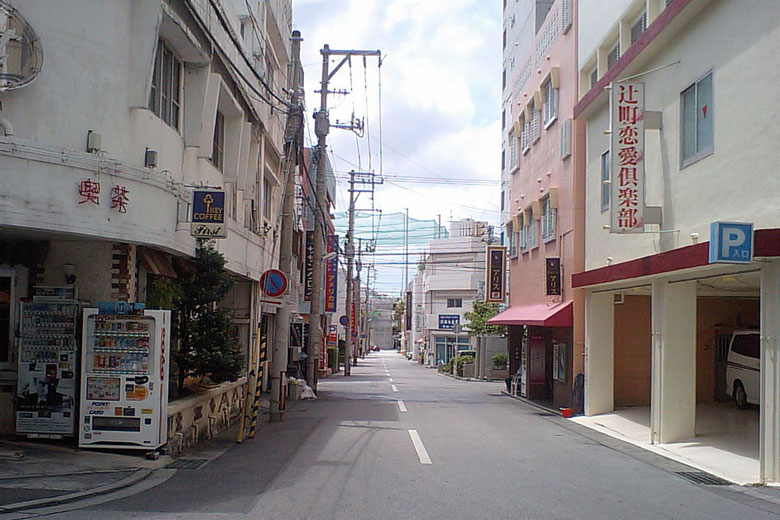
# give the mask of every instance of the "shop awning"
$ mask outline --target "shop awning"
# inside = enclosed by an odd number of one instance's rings
[[[500,313],[488,320],[488,325],[526,325],[552,327],[571,327],[573,319],[572,316],[572,302],[562,302],[553,304],[536,304],[521,306],[513,306]]]
[[[145,248],[138,248],[141,267],[155,275],[165,276],[171,278],[177,278],[177,274],[171,263],[164,254],[154,250]]]

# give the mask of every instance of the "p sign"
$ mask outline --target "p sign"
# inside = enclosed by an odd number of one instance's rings
[[[709,256],[709,263],[725,263],[746,264],[752,262],[753,254],[753,223],[719,222],[712,222],[711,226]]]

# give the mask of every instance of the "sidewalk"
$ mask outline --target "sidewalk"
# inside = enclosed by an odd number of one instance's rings
[[[157,460],[146,460],[144,451],[135,452],[128,450],[120,453],[94,450],[84,450],[51,442],[34,442],[0,438],[0,514],[69,502],[105,493],[132,485],[149,476],[153,470],[161,468],[171,462],[171,457],[162,456]]]

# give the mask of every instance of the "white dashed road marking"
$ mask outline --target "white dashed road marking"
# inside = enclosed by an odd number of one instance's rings
[[[421,438],[417,431],[418,430],[408,430],[411,439],[421,464],[433,464],[424,446]]]
[[[392,386],[391,384],[393,392],[398,392],[397,386],[394,383]]]
[[[407,409],[403,401],[402,400],[398,400],[397,402],[400,410],[402,412],[407,412]]]

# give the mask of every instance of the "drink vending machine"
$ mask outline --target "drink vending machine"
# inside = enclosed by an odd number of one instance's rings
[[[79,447],[101,448],[155,449],[167,443],[167,420],[170,324],[170,310],[141,310],[131,314],[115,314],[116,306],[101,304],[101,309],[85,308],[83,322],[82,375]]]
[[[58,438],[74,435],[78,392],[77,376],[78,344],[76,337],[80,307],[75,297],[75,289],[71,287],[33,287],[33,302],[22,302],[20,308],[18,382],[16,400],[16,430],[18,434],[34,438],[39,437]]]

